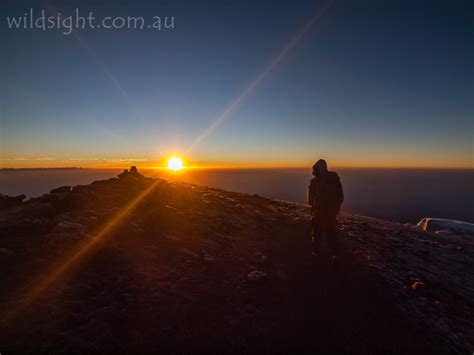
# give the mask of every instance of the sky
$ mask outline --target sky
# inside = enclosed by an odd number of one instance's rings
[[[177,154],[196,165],[279,167],[309,166],[322,156],[333,166],[370,167],[442,167],[473,168],[474,66],[474,10],[468,1],[261,1],[94,1],[7,1],[0,3],[0,37],[2,48],[0,59],[0,167],[79,166],[126,166],[130,164],[153,166],[171,154]],[[53,28],[29,27],[29,19],[17,29],[10,21],[33,11],[33,17],[62,15],[61,20],[77,13],[85,17],[92,11],[96,25],[104,19],[139,17],[144,18],[145,28]],[[162,29],[148,27],[160,18]],[[167,16],[169,27],[163,28]]]

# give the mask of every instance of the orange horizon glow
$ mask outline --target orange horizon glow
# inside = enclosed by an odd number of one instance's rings
[[[169,147],[151,153],[140,155],[128,155],[126,151],[120,156],[79,156],[75,155],[67,156],[50,155],[36,156],[29,155],[9,156],[0,156],[0,168],[39,168],[43,169],[52,168],[72,167],[90,169],[128,169],[134,165],[141,169],[162,169],[169,170],[169,161],[173,158],[180,158],[185,171],[200,169],[281,169],[310,169],[316,160],[321,158],[326,160],[330,169],[361,169],[365,168],[380,169],[474,169],[474,161],[471,157],[464,155],[453,156],[449,154],[415,154],[401,153],[388,156],[380,151],[360,151],[356,150],[351,153],[338,151],[321,151],[315,149],[314,154],[289,152],[279,156],[275,153],[269,152],[260,152],[252,154],[248,152],[243,155],[229,155],[224,152],[210,152],[209,155],[203,153],[185,154],[182,147]],[[177,172],[184,172],[179,170],[173,170]]]
[[[102,161],[97,163],[94,159],[76,161],[73,159],[62,159],[43,161],[37,161],[34,159],[24,159],[17,161],[11,159],[7,159],[8,163],[0,159],[0,169],[43,169],[66,168],[103,169],[127,169],[134,165],[141,169],[162,169],[169,170],[169,160],[175,157],[181,159],[181,163],[185,170],[202,169],[302,169],[310,169],[315,161],[271,162],[240,162],[196,161],[185,159],[179,155],[166,155],[165,158],[158,160],[144,159],[130,160],[117,162],[112,159],[110,163]],[[442,169],[474,169],[474,162],[467,164],[462,161],[448,164],[428,162],[423,164],[413,161],[408,162],[398,161],[392,163],[367,160],[365,161],[342,161],[338,159],[331,159],[323,156],[327,161],[330,169]]]
[[[134,165],[141,169],[169,169],[169,160],[174,157],[180,158],[186,171],[196,169],[290,169],[297,168],[310,169],[316,160],[322,158],[326,160],[330,169],[360,169],[364,168],[381,169],[474,169],[474,160],[470,155],[437,154],[425,152],[398,152],[398,154],[385,154],[382,149],[378,151],[353,149],[341,151],[323,150],[315,148],[313,155],[306,152],[285,152],[281,153],[270,151],[246,152],[238,155],[231,151],[212,151],[208,153],[201,152],[187,155],[183,147],[164,147],[154,152],[144,153],[140,155],[129,155],[125,151],[121,157],[116,155],[94,156],[81,156],[73,155],[69,156],[51,155],[36,156],[28,155],[11,156],[5,155],[0,157],[0,168],[49,168],[76,167],[94,169],[127,169]]]

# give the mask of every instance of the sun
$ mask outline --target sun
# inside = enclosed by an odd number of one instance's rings
[[[177,171],[183,169],[184,167],[182,159],[177,157],[170,157],[172,158],[168,159],[168,166],[167,164],[168,169],[172,170],[173,171]]]

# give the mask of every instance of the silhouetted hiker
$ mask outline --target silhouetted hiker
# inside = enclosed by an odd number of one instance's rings
[[[314,178],[311,179],[308,189],[308,202],[311,206],[311,226],[313,254],[317,255],[320,251],[321,247],[321,241],[324,235],[326,240],[334,261],[338,250],[337,249],[336,222],[343,199],[343,189],[339,177],[337,173],[328,171],[326,160],[319,159],[315,164],[312,171]]]

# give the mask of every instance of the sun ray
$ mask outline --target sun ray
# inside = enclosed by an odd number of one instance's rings
[[[136,208],[140,201],[151,193],[159,184],[160,180],[155,180],[148,188],[143,191],[128,204],[124,207],[104,224],[95,235],[93,238],[89,239],[74,250],[65,257],[63,262],[61,262],[59,267],[55,267],[44,276],[40,276],[31,286],[26,288],[31,290],[28,294],[17,300],[14,304],[10,304],[7,310],[3,312],[2,322],[7,322],[11,320],[23,310],[33,303],[45,291],[57,281],[76,263],[107,237],[114,228],[131,212]]]
[[[301,29],[280,51],[278,55],[269,62],[269,63],[241,93],[238,97],[231,102],[224,110],[193,142],[189,147],[186,152],[189,153],[222,124],[246,99],[254,92],[256,88],[273,70],[294,47],[301,41],[304,36],[319,19],[324,15],[331,4],[333,0],[330,0],[325,3],[323,7],[316,12],[312,17]]]

